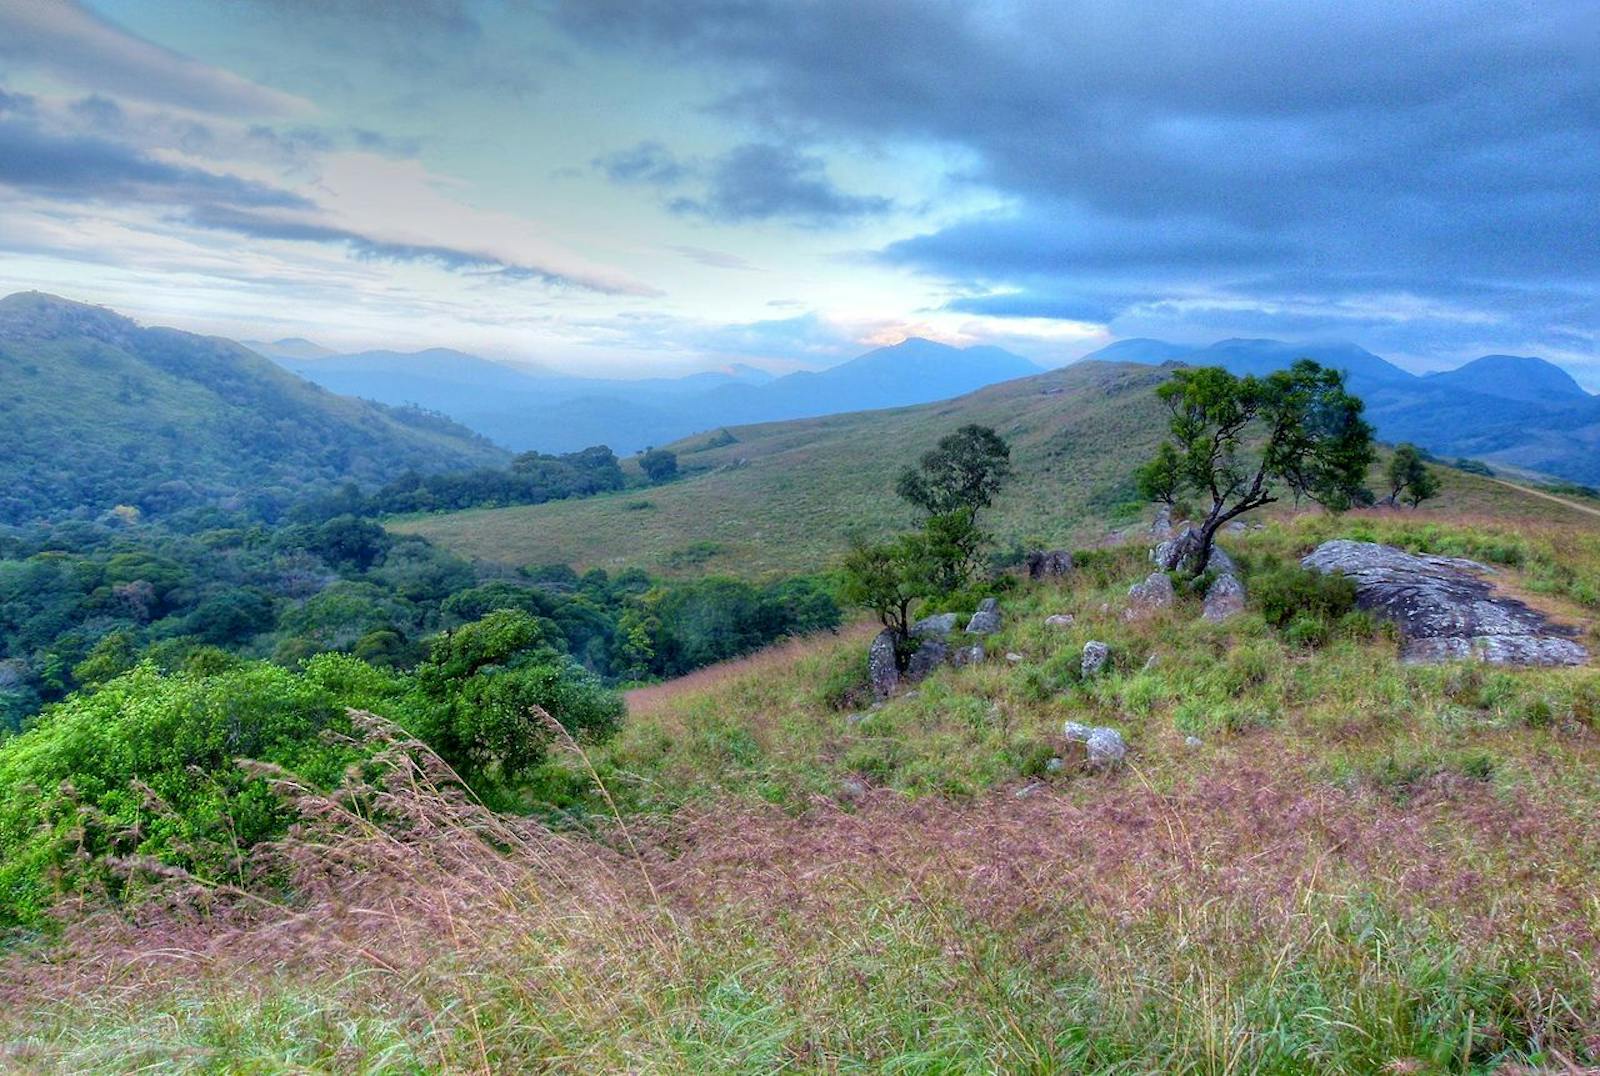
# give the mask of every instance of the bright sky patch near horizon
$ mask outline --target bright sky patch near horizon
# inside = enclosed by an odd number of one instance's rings
[[[1119,338],[1150,336],[1198,344],[1229,336],[1351,340],[1415,370],[1450,366],[1485,353],[1542,354],[1600,391],[1600,6],[1577,2],[1179,4],[726,0],[0,0],[0,291],[39,288],[162,323],[252,340],[300,335],[336,349],[448,347],[601,375],[672,374],[741,360],[779,369],[832,363],[907,335],[1008,347],[1045,363],[1062,363]]]

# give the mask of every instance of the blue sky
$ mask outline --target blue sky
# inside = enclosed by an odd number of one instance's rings
[[[1600,7],[1593,3],[1386,3],[885,2],[881,0],[386,0],[0,0],[0,290],[35,287],[110,305],[146,320],[249,338],[303,335],[338,348],[446,346],[602,374],[671,373],[738,360],[781,367],[832,362],[909,334],[1005,345],[1045,362],[1063,362],[1120,337],[1154,336],[1201,344],[1228,335],[1351,339],[1418,370],[1494,352],[1546,355],[1600,391]]]

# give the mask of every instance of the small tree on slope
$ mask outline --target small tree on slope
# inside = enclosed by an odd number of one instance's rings
[[[1364,404],[1345,389],[1343,375],[1305,359],[1263,378],[1236,376],[1219,368],[1181,369],[1156,391],[1170,411],[1170,452],[1164,449],[1140,471],[1141,485],[1148,494],[1170,497],[1182,489],[1210,499],[1210,508],[1178,566],[1197,576],[1206,569],[1218,528],[1245,513],[1277,501],[1281,491],[1314,500],[1334,512],[1371,499],[1363,484],[1373,458],[1372,429],[1361,417]]]
[[[1439,491],[1439,479],[1426,464],[1420,452],[1414,444],[1403,443],[1397,446],[1387,468],[1386,475],[1390,488],[1386,501],[1392,505],[1405,501],[1415,510],[1422,501],[1436,496]]]

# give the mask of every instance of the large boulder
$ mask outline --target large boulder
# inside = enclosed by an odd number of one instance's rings
[[[1245,610],[1246,592],[1244,586],[1234,574],[1224,573],[1214,578],[1207,590],[1204,601],[1203,619],[1214,622],[1221,622]]]
[[[975,643],[967,646],[958,647],[951,651],[949,658],[952,665],[959,667],[984,663],[986,656],[986,649],[981,643]]]
[[[1148,615],[1162,609],[1170,608],[1174,604],[1176,596],[1174,587],[1170,577],[1164,572],[1158,571],[1152,573],[1144,580],[1131,586],[1128,592],[1129,605],[1127,612],[1129,619]]]
[[[923,617],[912,624],[911,633],[916,636],[947,637],[962,620],[962,614],[950,612]]]
[[[875,697],[881,700],[890,697],[898,690],[901,681],[896,654],[896,637],[893,631],[885,629],[875,637],[869,650],[868,660],[869,682]]]
[[[992,634],[1001,630],[1002,622],[997,599],[992,597],[984,599],[967,624],[966,631],[970,634]]]
[[[1028,554],[1025,562],[1029,578],[1033,580],[1064,577],[1072,572],[1074,565],[1072,554],[1064,550],[1050,550],[1048,551],[1033,551]]]
[[[1300,562],[1307,568],[1325,573],[1338,572],[1354,580],[1358,607],[1396,623],[1402,637],[1402,660],[1424,664],[1470,658],[1497,664],[1532,665],[1579,665],[1589,660],[1587,650],[1571,638],[1575,631],[1555,624],[1519,600],[1497,593],[1486,578],[1494,570],[1476,562],[1455,558],[1414,555],[1394,547],[1368,542],[1336,540],[1324,543]]]

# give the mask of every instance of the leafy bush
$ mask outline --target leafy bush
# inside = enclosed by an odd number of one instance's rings
[[[1323,574],[1291,563],[1279,563],[1251,573],[1249,580],[1249,593],[1265,619],[1276,628],[1284,629],[1301,620],[1317,620],[1326,627],[1355,609],[1356,588],[1352,581],[1338,573]],[[1302,626],[1302,632],[1311,630]]]

